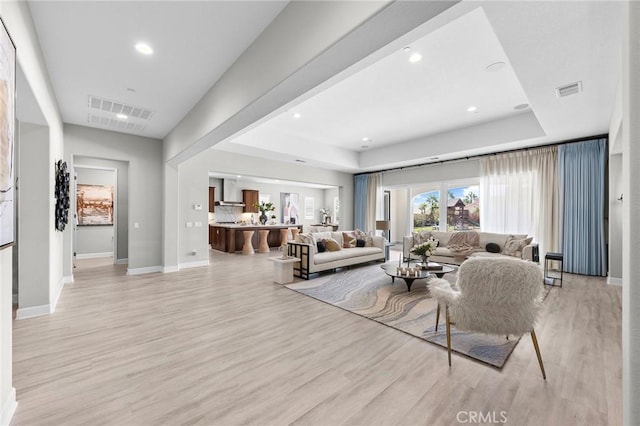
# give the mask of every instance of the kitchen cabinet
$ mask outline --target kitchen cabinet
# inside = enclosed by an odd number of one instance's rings
[[[246,205],[242,208],[244,213],[258,213],[258,208],[253,206],[259,202],[259,191],[255,190],[242,189],[243,199],[243,203]]]
[[[214,213],[215,209],[215,187],[209,187],[209,200],[208,204],[209,204],[208,210],[210,213]]]
[[[210,237],[211,245],[213,249],[223,251],[227,251],[227,228],[223,227],[215,226],[210,226]]]
[[[243,231],[255,231],[252,239],[252,243],[255,249],[259,246],[259,231],[265,229],[270,231],[267,237],[267,244],[272,248],[278,247],[282,244],[281,237],[281,230],[286,229],[297,228],[298,232],[302,232],[303,225],[267,225],[265,226],[257,225],[218,224],[209,226],[211,244],[213,249],[232,253],[242,250],[244,243],[244,235]]]

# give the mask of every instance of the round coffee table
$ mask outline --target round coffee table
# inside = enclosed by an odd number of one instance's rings
[[[395,262],[390,262],[381,265],[381,267],[388,276],[392,277],[392,282],[395,282],[395,278],[400,278],[404,280],[407,285],[408,291],[410,291],[412,285],[415,280],[422,279],[427,279],[431,276],[435,275],[436,277],[441,278],[447,273],[453,272],[455,270],[452,266],[442,265],[442,269],[432,270],[419,270],[417,275],[405,275],[397,273],[398,266]]]

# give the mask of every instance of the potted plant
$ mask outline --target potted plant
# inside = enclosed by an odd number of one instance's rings
[[[265,203],[264,201],[262,202],[253,204],[253,207],[258,209],[260,211],[261,215],[259,216],[259,220],[262,225],[266,224],[268,218],[266,213],[275,210],[275,206],[273,203],[269,202]]]
[[[424,264],[428,267],[428,257],[432,255],[435,251],[438,245],[438,240],[433,238],[429,238],[428,240],[421,243],[413,246],[410,250],[410,252],[415,254],[421,257]]]

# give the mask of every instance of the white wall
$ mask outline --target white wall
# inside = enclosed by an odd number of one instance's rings
[[[8,425],[16,406],[16,392],[12,385],[12,302],[11,287],[12,271],[11,264],[12,260],[13,248],[9,247],[0,251],[0,349],[0,389],[0,424],[4,425]]]
[[[479,159],[464,160],[433,164],[420,167],[408,168],[383,172],[382,185],[386,187],[413,185],[418,185],[479,177],[480,171],[480,163]]]
[[[40,47],[27,2],[15,2],[1,1],[0,6],[0,14],[16,46],[18,54],[18,61],[40,109],[49,127],[49,159],[46,169],[49,175],[39,184],[48,189],[46,214],[42,215],[37,221],[48,223],[46,234],[42,236],[42,241],[48,241],[48,275],[45,279],[48,285],[47,294],[55,294],[55,299],[50,301],[54,308],[61,287],[62,279],[62,234],[54,230],[54,162],[63,155],[63,145],[62,122]],[[0,383],[0,424],[8,424],[15,409],[15,390],[12,386],[11,351],[11,326],[6,324],[6,311],[11,309],[11,298],[0,299],[2,315],[2,338],[0,342],[0,360],[10,360],[8,364],[3,361]],[[4,250],[0,259],[0,267],[3,271],[0,275],[0,288],[4,291],[10,284],[13,272],[10,251]],[[29,170],[22,170],[22,174],[32,172]]]
[[[332,222],[339,224],[340,218],[335,216],[334,204],[334,200],[336,197],[340,198],[340,193],[339,188],[334,188],[324,189],[324,200],[323,205],[316,205],[316,210],[323,207],[329,210],[331,214]],[[322,217],[320,213],[318,213],[318,220],[321,220]],[[353,203],[352,199],[350,202]]]
[[[162,160],[162,142],[156,139],[149,138],[67,124],[64,128],[65,134],[65,157],[71,165],[77,156],[92,157],[127,162],[129,166],[129,208],[128,227],[129,231],[128,262],[128,273],[134,273],[160,271],[163,259],[162,252],[163,231],[162,224],[163,165]],[[72,271],[72,258],[71,233],[65,232],[65,267]],[[138,227],[133,226],[137,223]]]
[[[627,11],[625,15],[622,57],[623,129],[623,191],[624,195],[623,206],[623,256],[622,327],[622,366],[623,388],[623,425],[636,425],[640,424],[640,349],[640,263],[637,258],[640,251],[640,223],[637,219],[637,214],[640,209],[640,167],[640,94],[640,2],[631,1],[624,4]]]
[[[609,131],[609,162],[608,166],[609,170],[608,203],[608,283],[613,284],[622,284],[622,275],[623,205],[618,199],[623,192],[623,169],[622,146],[623,133],[622,129],[623,111],[622,81],[618,86]]]
[[[174,203],[178,205],[178,222],[177,227],[179,236],[178,245],[178,265],[180,269],[192,266],[199,266],[208,264],[208,231],[208,194],[209,178],[203,156],[196,157],[178,166],[179,182],[178,196]],[[194,210],[194,204],[202,205],[202,210]],[[191,223],[193,227],[186,227],[187,222]],[[196,254],[191,254],[194,249]]]
[[[609,155],[609,178],[608,241],[608,282],[611,284],[621,284],[622,280],[623,216],[623,201],[617,200],[623,193],[623,154]]]
[[[18,177],[20,197],[18,212],[20,219],[18,223],[18,248],[19,284],[18,317],[23,318],[37,314],[53,313],[52,300],[58,296],[51,293],[49,279],[49,255],[50,245],[49,222],[45,216],[48,211],[49,196],[49,187],[42,184],[48,180],[49,146],[49,129],[44,126],[26,123],[19,123],[19,141],[18,145],[20,162],[19,169],[20,173]]]

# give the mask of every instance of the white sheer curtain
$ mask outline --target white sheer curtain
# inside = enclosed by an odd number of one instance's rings
[[[547,251],[559,251],[559,216],[557,174],[557,147],[553,146],[486,157],[481,159],[480,196],[480,209],[481,227],[482,231],[519,234],[529,234],[539,245],[539,253],[542,258]]]
[[[367,198],[365,218],[366,231],[376,230],[376,220],[382,217],[381,216],[383,199],[382,192],[382,177],[381,173],[372,173],[368,175],[367,186]]]

